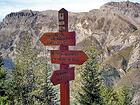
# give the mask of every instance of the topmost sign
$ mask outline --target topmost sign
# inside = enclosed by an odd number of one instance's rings
[[[61,10],[60,9],[58,14],[59,24],[59,32],[63,32],[61,31],[65,32],[68,32],[68,11],[63,8]]]
[[[52,45],[50,46],[57,45],[67,45],[72,46],[76,44],[75,37],[75,32],[57,32],[53,33],[45,33],[41,36],[40,40],[45,46],[49,46]]]

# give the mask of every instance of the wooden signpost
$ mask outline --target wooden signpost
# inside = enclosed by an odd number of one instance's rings
[[[59,28],[59,32],[54,32],[48,33],[50,32],[45,33],[41,36],[40,40],[45,46],[49,46],[60,45],[60,50],[51,50],[51,62],[53,63],[60,64],[60,70],[58,70],[54,71],[50,79],[53,84],[55,85],[60,84],[60,104],[63,105],[70,105],[70,101],[69,86],[69,81],[74,80],[75,77],[74,72],[74,67],[69,68],[69,64],[78,64],[80,65],[84,63],[88,58],[86,54],[82,51],[73,50],[69,50],[69,47],[67,46],[74,46],[76,45],[75,32],[68,32],[68,11],[63,8],[58,12]]]
[[[75,32],[54,32],[56,33],[51,32],[49,33],[44,33],[42,37],[40,39],[42,43],[46,46],[63,45],[61,44],[71,46],[75,46],[76,42],[75,37]]]
[[[65,82],[69,81],[74,80],[74,76],[75,78],[74,73],[74,66],[73,68],[69,68],[66,70],[58,70],[54,71],[51,77],[51,81],[53,84],[54,85],[55,85]]]
[[[88,58],[86,54],[82,51],[72,50],[67,50],[63,51],[57,50],[51,50],[51,61],[52,63],[61,64],[76,64],[80,65],[84,63],[87,59]]]

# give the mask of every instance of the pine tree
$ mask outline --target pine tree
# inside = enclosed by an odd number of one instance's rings
[[[46,64],[46,73],[45,71],[46,75],[45,84],[44,91],[46,99],[45,105],[58,105],[58,100],[57,95],[55,87],[54,89],[52,83],[50,82],[51,70],[52,69],[51,66],[52,65]]]
[[[48,67],[48,61],[43,58],[36,56],[40,53],[34,48],[32,48],[31,41],[31,37],[28,32],[23,36],[19,46],[17,46],[17,50],[16,67],[13,73],[16,84],[16,88],[17,88],[16,92],[15,105],[48,105],[46,104],[50,105],[50,99],[52,103],[53,102],[55,103],[51,105],[58,105],[56,104],[55,104],[57,96],[55,95],[56,93],[53,88],[49,80],[50,75],[50,71]],[[49,97],[51,98],[48,98]]]
[[[79,103],[82,105],[102,105],[102,98],[100,92],[101,82],[99,72],[98,65],[95,52],[96,51],[92,50],[91,51],[89,54],[90,58],[89,59],[85,64],[85,66],[82,73],[81,77],[83,81],[82,82],[82,92],[79,93]]]
[[[132,105],[133,94],[134,94],[130,89],[129,87],[123,86],[124,87],[120,88],[118,92],[119,100],[121,104],[122,105]]]
[[[119,99],[119,97],[117,91],[114,90],[113,87],[108,87],[102,86],[101,90],[102,98],[103,96],[103,101],[104,105],[121,105]]]
[[[7,102],[7,98],[4,86],[5,84],[6,77],[6,73],[2,68],[1,66],[0,69],[0,105],[8,103]]]
[[[2,96],[6,93],[5,92],[3,89],[4,82],[6,79],[6,71],[5,73],[4,69],[0,68],[0,96]]]
[[[40,69],[40,73],[39,76],[37,72],[36,75],[37,79],[35,81],[36,83],[34,84],[40,84],[39,87],[35,88],[33,92],[32,93],[34,97],[37,101],[36,100],[35,105],[58,105],[58,99],[57,88],[54,87],[51,82],[50,79],[52,67],[49,63],[48,65],[48,59],[46,58],[41,57],[37,59],[39,60],[37,61],[40,61],[40,63],[38,63],[38,66],[36,70],[38,71],[38,69]]]
[[[123,88],[124,100],[124,104],[122,105],[132,105],[132,100],[133,98],[129,89],[125,87]]]
[[[116,89],[112,87],[108,87],[102,86],[101,90],[102,98],[103,96],[103,101],[104,105],[132,105],[132,102],[133,94],[129,89],[128,87],[124,87],[118,88]]]
[[[0,56],[0,105],[6,103],[7,97],[5,97],[5,91],[4,84],[6,77],[6,73],[3,69],[2,67],[3,63],[2,56]]]
[[[31,93],[33,89],[34,77],[33,71],[35,62],[37,59],[37,54],[36,50],[33,49],[31,43],[31,37],[29,33],[25,32],[24,31],[25,35],[23,35],[18,45],[17,46],[16,51],[17,53],[15,63],[16,66],[14,71],[13,69],[13,72],[14,80],[16,84],[16,89],[18,89],[14,92],[16,93],[15,100],[15,104],[26,105],[31,105],[33,101],[33,99],[31,95],[29,94]]]

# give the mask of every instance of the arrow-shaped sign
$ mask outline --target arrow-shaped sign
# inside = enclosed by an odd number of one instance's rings
[[[73,80],[74,80],[74,76],[75,78],[74,73],[74,67],[70,68],[69,68],[65,70],[58,70],[54,71],[51,77],[51,79],[50,79],[54,86],[55,85],[68,81]]]
[[[82,51],[72,50],[63,50],[65,51],[57,50],[51,50],[51,61],[52,63],[61,64],[79,64],[79,65],[84,63],[88,58],[86,54]]]
[[[53,32],[55,33],[51,32],[50,33],[46,33],[41,36],[40,41],[46,46],[61,45],[65,45],[74,46],[76,44],[75,37],[75,32]]]

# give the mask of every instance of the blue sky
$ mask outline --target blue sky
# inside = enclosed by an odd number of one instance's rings
[[[69,11],[76,12],[80,12],[89,11],[89,10],[98,8],[102,5],[107,2],[114,1],[127,1],[125,0],[0,0],[0,20],[2,20],[5,16],[11,12],[16,12],[24,9],[28,9],[40,11],[51,9],[52,10],[58,10],[62,8],[62,7],[67,9]],[[140,0],[129,0],[135,2],[139,2],[140,4]]]

